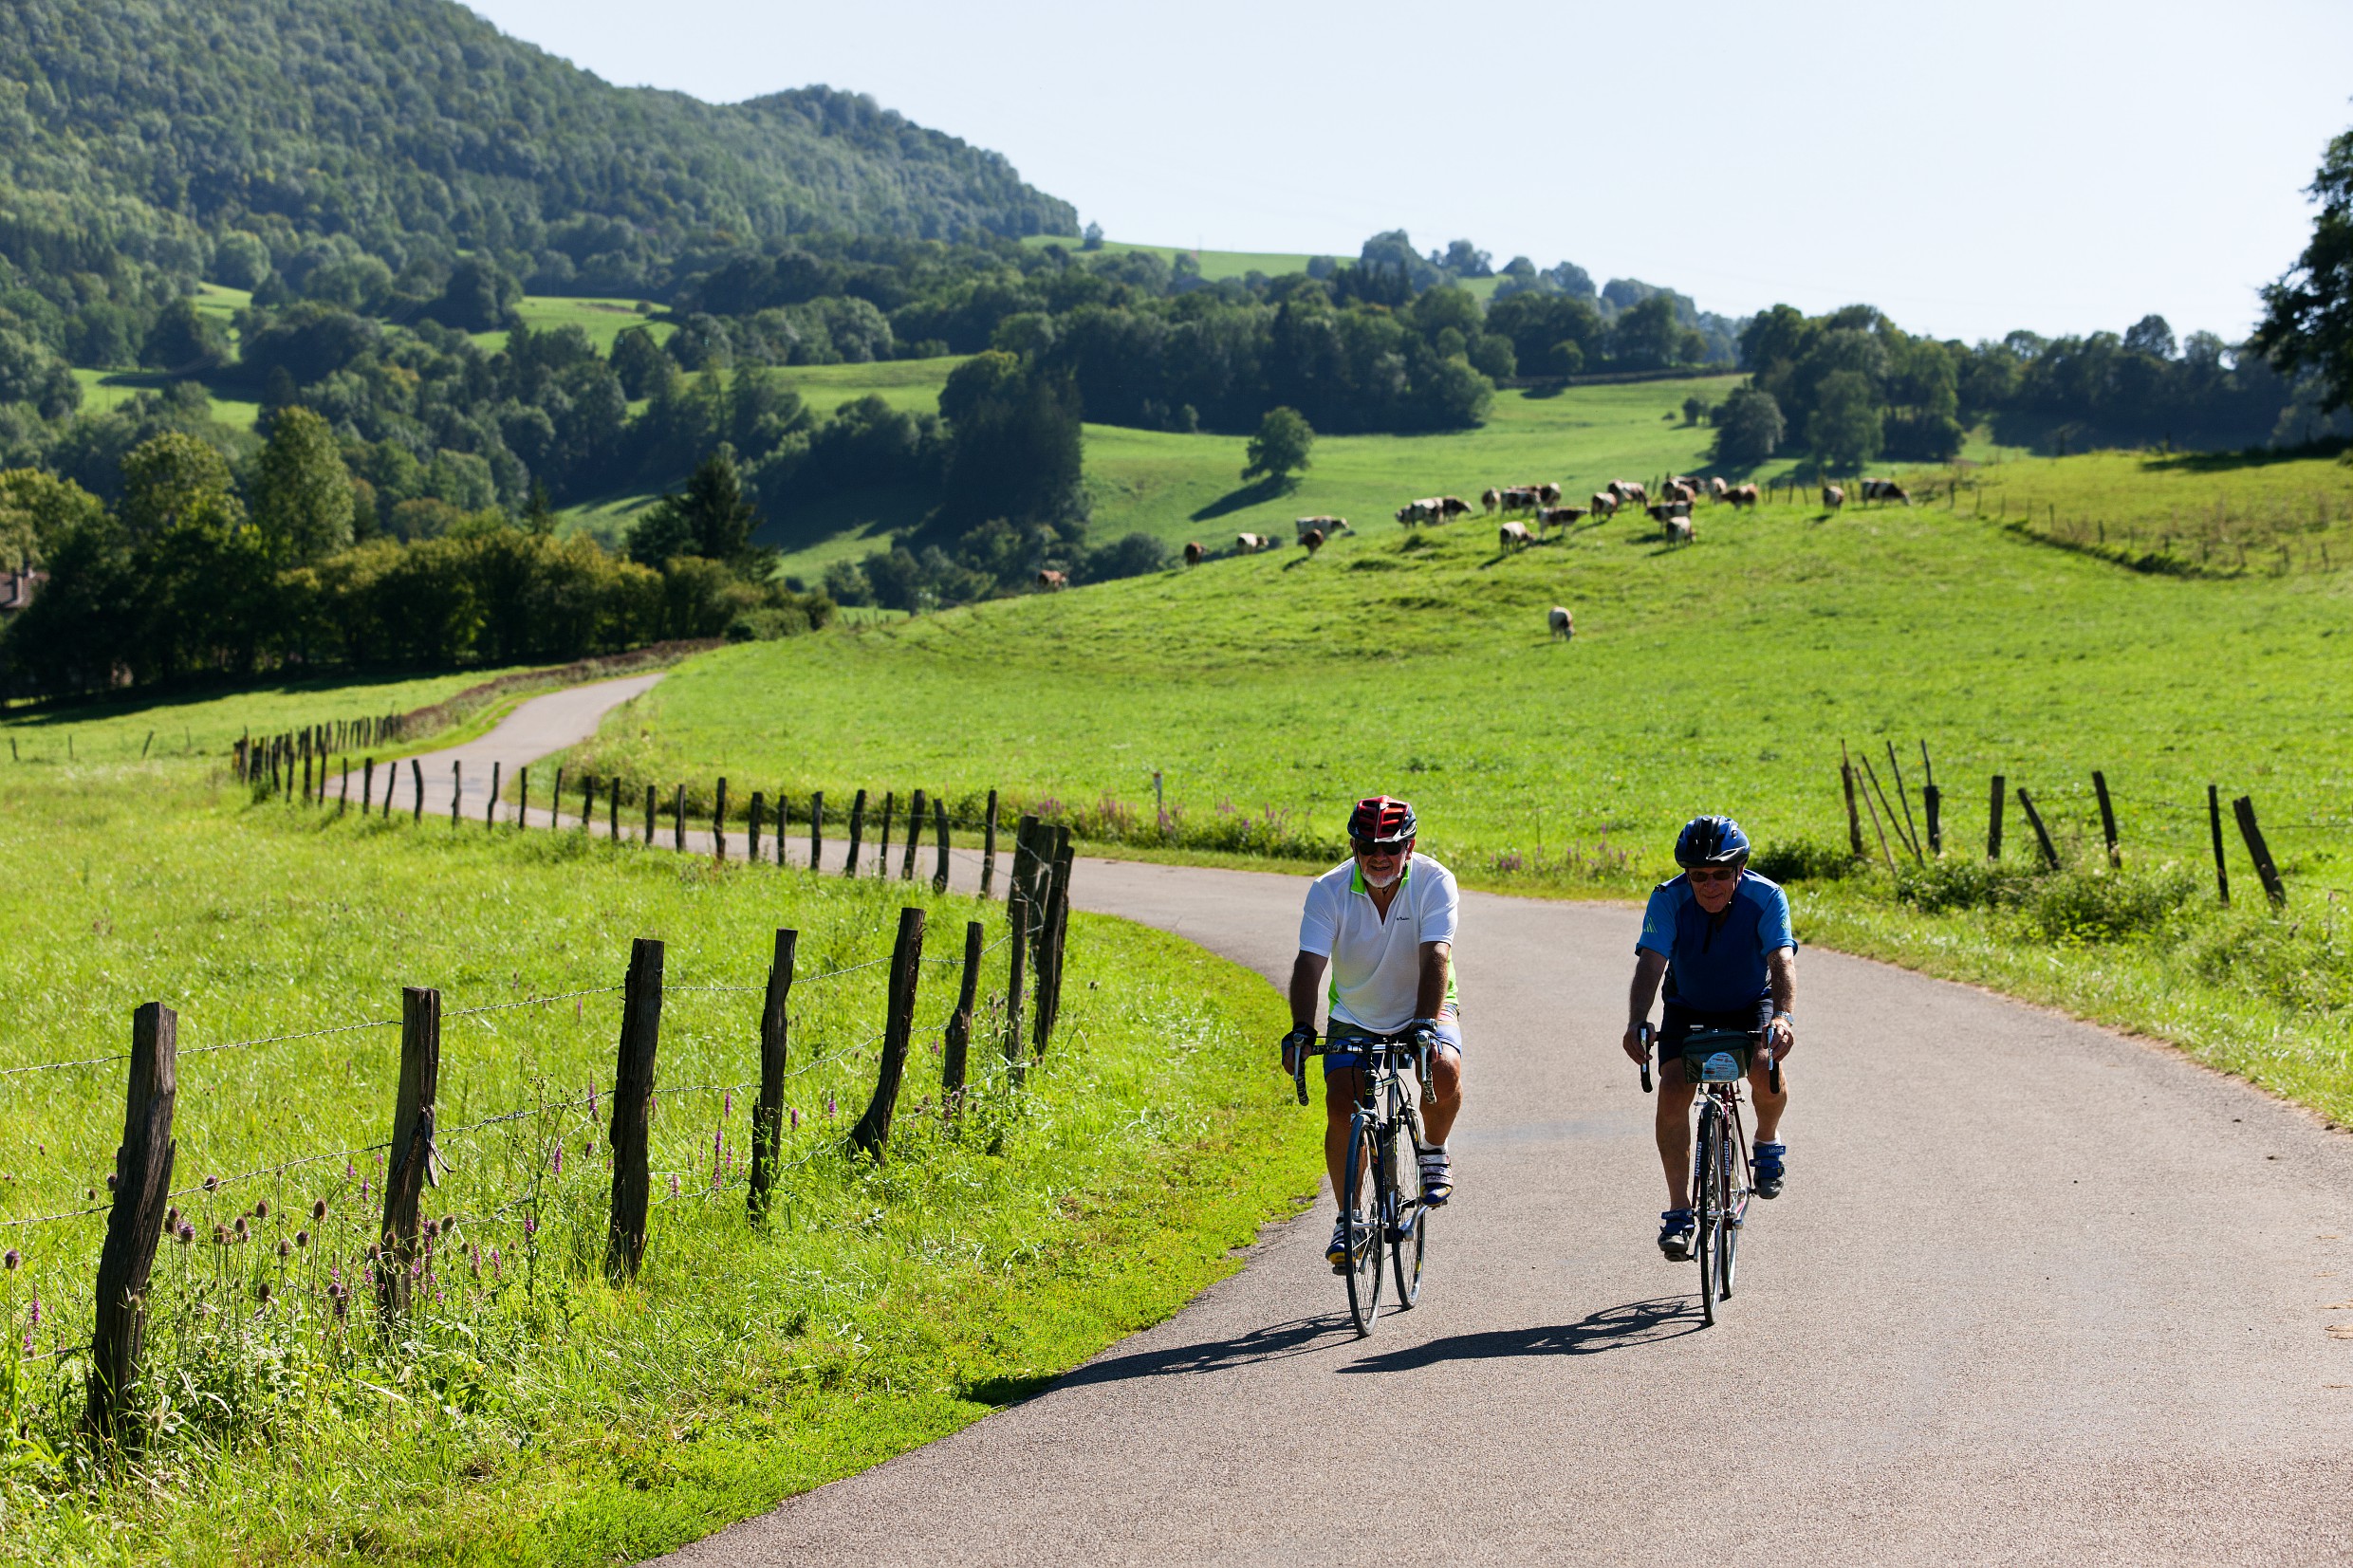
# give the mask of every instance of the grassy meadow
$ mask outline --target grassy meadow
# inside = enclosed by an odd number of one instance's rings
[[[601,354],[609,354],[616,337],[632,325],[645,325],[658,343],[676,330],[674,324],[649,320],[639,301],[629,299],[525,295],[517,305],[516,315],[529,330],[547,333],[568,325],[582,328]],[[505,347],[510,333],[504,329],[471,334],[472,340],[487,353],[497,353]]]
[[[1316,1179],[1313,1130],[1258,1054],[1284,1018],[1265,983],[1173,938],[1111,920],[1074,916],[1063,1028],[1022,1087],[1010,1083],[991,1034],[1006,973],[1002,911],[918,887],[712,863],[554,833],[369,820],[248,798],[205,763],[27,762],[0,774],[0,864],[13,960],[0,983],[0,1217],[12,1265],[0,1280],[0,1372],[15,1434],[0,1469],[0,1558],[46,1563],[385,1559],[422,1562],[597,1563],[647,1557],[966,1424],[1179,1305]],[[75,1444],[93,1272],[120,1109],[130,1011],[157,998],[180,1013],[175,1202],[188,1229],[157,1258],[145,1402],[154,1446],[126,1478],[92,1474]],[[450,1167],[424,1202],[438,1237],[400,1333],[380,1338],[362,1255],[377,1225],[404,984],[440,987],[445,1010],[438,1139]],[[618,1290],[603,1282],[604,1116],[630,937],[668,943],[649,1245],[639,1282]],[[743,1212],[761,987],[774,928],[802,931],[780,1209],[764,1231]],[[878,1170],[838,1153],[871,1087],[895,914],[911,902],[932,913],[916,1040],[886,1164]],[[937,1051],[967,918],[990,937],[965,1113],[943,1119]]]
[[[576,766],[643,779],[754,778],[794,791],[920,786],[959,799],[996,786],[1133,849],[1331,851],[1348,799],[1383,788],[1417,800],[1427,846],[1488,887],[1629,894],[1662,870],[1675,825],[1699,810],[1733,811],[1759,839],[1823,860],[1844,855],[1841,740],[1894,790],[1885,747],[1896,745],[1918,813],[1923,739],[1944,795],[1943,832],[1956,861],[1982,854],[1992,773],[2029,789],[2072,866],[2101,861],[2091,770],[2104,769],[2116,801],[2128,874],[2085,895],[2156,899],[2139,914],[2022,914],[2025,887],[1909,891],[1892,918],[1883,874],[1820,883],[1821,909],[1845,898],[1854,944],[2100,1012],[2092,968],[2139,966],[2106,1015],[2182,1038],[2189,1031],[2126,997],[2186,1006],[2182,949],[2103,945],[2102,934],[2210,902],[2205,785],[2251,795],[2291,888],[2295,941],[2266,963],[2318,979],[2262,982],[2216,958],[2210,981],[2296,1041],[2299,1065],[2264,1080],[2353,1084],[2343,1063],[2353,968],[2338,933],[2337,895],[2353,887],[2345,670],[2353,610],[2344,572],[2214,581],[2132,571],[1935,505],[1824,511],[1811,504],[1701,509],[1697,547],[1669,547],[1647,520],[1620,519],[1508,556],[1486,523],[1341,540],[1311,560],[1297,549],[703,656],[614,716]],[[2013,798],[2007,816],[2007,864],[2032,857],[2032,836]],[[2261,897],[2233,832],[2230,863],[2241,907]],[[1556,602],[1575,611],[1574,643],[1550,640],[1544,615]],[[1172,817],[1164,835],[1152,815],[1156,769]],[[2225,942],[2270,939],[2259,915]],[[1408,492],[1469,483],[1439,472]]]

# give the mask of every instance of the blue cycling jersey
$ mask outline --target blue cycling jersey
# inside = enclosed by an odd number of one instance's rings
[[[1658,885],[1651,895],[1637,950],[1656,951],[1669,960],[1665,996],[1693,1008],[1711,1011],[1736,1009],[1770,996],[1768,954],[1779,949],[1796,950],[1788,895],[1777,884],[1754,873],[1743,871],[1727,910],[1713,917],[1701,908],[1689,879],[1679,875]]]

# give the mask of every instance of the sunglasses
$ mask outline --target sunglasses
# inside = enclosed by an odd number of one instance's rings
[[[1735,880],[1740,875],[1738,868],[1727,867],[1697,867],[1686,869],[1686,875],[1693,883],[1729,882]]]
[[[1383,858],[1395,857],[1404,852],[1407,840],[1380,841],[1358,839],[1352,841],[1353,852],[1359,857],[1370,858]]]

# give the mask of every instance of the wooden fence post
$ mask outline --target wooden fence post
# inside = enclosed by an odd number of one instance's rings
[[[890,970],[885,1037],[875,1090],[868,1106],[850,1134],[850,1144],[880,1164],[886,1157],[888,1137],[911,1038],[925,924],[925,912],[918,907],[904,907],[901,912]]]
[[[810,800],[809,825],[809,867],[813,874],[821,869],[822,858],[824,815],[824,794],[822,790],[813,790]]]
[[[759,858],[760,836],[765,808],[765,798],[763,792],[754,790],[749,807],[747,843],[747,863],[757,863]]]
[[[683,853],[686,848],[685,792],[681,783],[675,786],[673,806],[674,825],[674,847],[676,852]]]
[[[1851,761],[1846,755],[1844,746],[1842,742],[1841,778],[1849,830],[1850,851],[1855,859],[1862,859],[1865,854],[1856,797],[1856,784]]]
[[[1043,1059],[1059,1015],[1068,909],[1068,885],[1073,858],[1067,827],[1058,826],[1053,830],[1048,885],[1040,951],[1038,995],[1034,1031],[1034,1052]]]
[[[918,787],[911,796],[906,837],[900,875],[902,880],[912,880],[917,857],[923,835],[926,800],[926,792]]]
[[[560,764],[555,771],[551,792],[550,818],[550,831],[560,828],[561,801],[565,769]]]
[[[983,828],[984,840],[979,890],[980,896],[985,900],[991,896],[995,858],[998,818],[998,791],[992,787],[988,794]]]
[[[584,777],[583,784],[583,800],[579,830],[584,837],[591,836],[592,830],[594,803],[597,781],[592,773]]]
[[[1923,806],[1928,832],[1930,853],[1942,858],[1941,807],[1941,791],[1934,780],[1933,764],[1924,737],[1920,742],[1923,775]]]
[[[775,798],[774,818],[775,862],[780,870],[788,864],[786,840],[789,823],[788,800],[786,792],[780,789]]]
[[[369,815],[373,805],[373,784],[374,761],[372,757],[363,758],[362,817]]]
[[[1863,793],[1863,802],[1882,851],[1882,855],[1892,878],[1899,874],[1889,846],[1887,829],[1881,821],[1880,805],[1874,802],[1871,792],[1867,789]],[[1870,781],[1868,755],[1862,761],[1866,781]],[[1892,808],[1889,814],[1892,820]]]
[[[2060,861],[2056,849],[2039,814],[2024,786],[2017,786],[2017,798],[2035,834],[2039,848],[2048,869],[2057,869]]]
[[[658,801],[656,784],[649,781],[645,786],[643,833],[641,841],[643,845],[650,847],[656,838]]]
[[[2107,857],[2112,868],[2121,868],[2121,858],[2117,826],[2110,795],[2103,770],[2094,769],[2092,776],[2097,801],[2101,815]]]
[[[608,816],[608,842],[619,844],[619,812],[623,782],[618,778],[610,781],[607,795]]]
[[[624,988],[624,1002],[608,1137],[614,1162],[605,1269],[608,1280],[618,1284],[635,1277],[645,1246],[650,1189],[649,1136],[663,993],[664,944],[656,938],[635,938]]]
[[[2213,851],[2220,904],[2226,908],[2230,903],[2230,891],[2217,786],[2210,784],[2207,793]]]
[[[857,876],[867,791],[862,787],[855,794],[850,812],[848,827],[848,839],[843,875],[852,877]]]
[[[1891,774],[1897,784],[1897,797],[1903,809],[1906,830],[1917,863],[1923,861],[1918,822],[1914,819],[1906,787],[1901,774],[1899,762],[1890,740],[1885,743],[1891,765]]]
[[[717,779],[714,801],[713,835],[714,858],[723,861],[726,857],[724,826],[726,820],[727,791],[727,779],[722,776]]]
[[[2251,796],[2243,796],[2233,800],[2233,811],[2244,840],[2269,900],[2274,907],[2285,907],[2287,900],[2285,886],[2260,830]]]
[[[2001,858],[2003,843],[2003,821],[2007,791],[2006,776],[1996,774],[1992,776],[1990,801],[1987,855],[1989,860],[1998,861]]]
[[[460,826],[460,819],[462,793],[462,762],[454,758],[452,764],[453,794],[451,812],[451,819],[454,830]]]
[[[950,825],[944,798],[936,798],[934,803],[936,853],[936,859],[933,886],[936,893],[944,894],[948,890],[951,869]]]
[[[1006,1003],[1007,1022],[1001,1048],[1007,1063],[1009,1082],[1019,1088],[1024,1077],[1023,1021],[1032,910],[1017,878],[1009,893],[1010,955]]]
[[[488,799],[486,802],[485,819],[486,828],[494,826],[496,808],[500,792],[502,762],[494,760]]]
[[[83,1427],[99,1444],[135,1450],[141,1435],[139,1426],[127,1419],[140,1370],[146,1324],[146,1292],[167,1207],[176,1154],[173,1123],[176,1086],[176,1013],[159,1003],[147,1003],[134,1012],[123,1139],[116,1156],[114,1191],[96,1280],[93,1336]]]
[[[760,1023],[760,1087],[753,1116],[753,1134],[749,1202],[750,1216],[756,1221],[766,1218],[780,1157],[780,1141],[784,1116],[784,1086],[788,1058],[788,1003],[797,954],[797,929],[778,930]]]
[[[528,765],[518,768],[518,802],[515,820],[515,824],[519,832],[526,827],[528,808]]]
[[[424,790],[420,760],[413,757],[410,761],[414,793],[413,811],[413,821],[420,823],[424,803]]]
[[[877,877],[887,877],[892,830],[895,808],[895,792],[886,790],[878,844]]]
[[[412,1269],[418,1258],[419,1208],[425,1184],[437,1181],[433,1171],[440,1037],[440,995],[432,988],[405,987],[402,994],[401,1065],[383,1190],[384,1202],[376,1271],[378,1308],[385,1322],[407,1310],[412,1297]]]
[[[348,802],[348,786],[351,769],[347,754],[343,760],[338,786],[337,814],[339,818],[346,814]]]
[[[963,967],[957,1004],[946,1026],[943,1050],[942,1087],[943,1115],[952,1122],[959,1110],[966,1080],[968,1054],[984,938],[983,923],[971,920],[966,927]]]

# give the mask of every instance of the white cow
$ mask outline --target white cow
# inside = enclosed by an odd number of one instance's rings
[[[1567,608],[1556,605],[1549,610],[1547,619],[1550,632],[1553,637],[1560,640],[1570,640],[1574,635],[1573,616]]]

